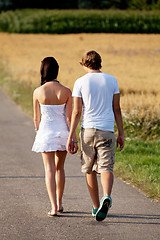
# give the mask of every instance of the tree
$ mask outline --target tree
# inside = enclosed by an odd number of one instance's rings
[[[78,8],[83,9],[98,9],[102,8],[102,4],[103,0],[78,0]]]
[[[25,0],[0,0],[0,9],[5,9],[3,10],[10,9],[14,9],[29,8],[33,8],[56,9],[73,9],[78,7],[78,0],[61,0],[57,1],[45,0]]]
[[[132,0],[129,5],[129,7],[133,9],[137,9],[141,10],[146,9],[147,4],[147,0]]]
[[[12,1],[10,0],[0,0],[0,9],[4,9],[5,10],[12,6]]]
[[[107,9],[111,8],[120,9],[126,9],[130,6],[129,5],[130,0],[110,0],[112,1],[108,0],[103,0],[102,3],[103,8],[107,8]]]

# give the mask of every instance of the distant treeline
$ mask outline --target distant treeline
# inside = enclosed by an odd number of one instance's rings
[[[160,9],[160,0],[66,0],[60,0],[56,1],[52,0],[22,0],[0,0],[0,11],[5,10],[12,10],[26,8],[30,8],[51,9],[124,9],[122,10],[128,9],[149,10],[151,10]]]
[[[153,11],[149,12],[141,11],[122,11],[118,10],[114,11],[108,10],[53,10],[31,9],[22,9],[24,10],[7,11],[0,14],[0,32],[21,33],[55,33],[59,34],[72,33],[133,33],[160,33],[160,11]]]

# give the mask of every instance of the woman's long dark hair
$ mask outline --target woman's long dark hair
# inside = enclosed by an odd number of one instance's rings
[[[42,62],[40,71],[41,75],[41,85],[42,85],[47,82],[55,80],[57,77],[59,69],[59,66],[55,58],[53,57],[47,57],[43,59]]]

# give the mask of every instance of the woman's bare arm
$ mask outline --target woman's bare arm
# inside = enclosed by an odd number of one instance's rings
[[[33,104],[34,116],[34,120],[35,130],[38,131],[40,122],[40,105],[37,98],[37,91],[39,90],[36,89],[33,94]]]
[[[66,103],[66,118],[67,124],[70,130],[71,124],[72,110],[72,97],[70,89],[69,91],[70,91],[68,99]],[[78,140],[76,139],[76,135],[74,131],[73,137],[74,141]]]
[[[73,110],[71,123],[70,132],[67,143],[66,148],[67,146],[67,151],[73,154],[74,153],[75,153],[73,141],[72,140],[74,136],[75,131],[80,119],[82,111],[82,99],[78,97],[74,97],[74,108]]]
[[[72,99],[71,92],[69,89],[69,94],[66,104],[66,119],[69,130],[70,128],[71,122],[72,108]]]

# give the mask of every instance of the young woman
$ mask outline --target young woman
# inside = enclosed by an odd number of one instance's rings
[[[34,115],[34,119],[35,129],[37,133],[33,146],[32,151],[41,152],[44,164],[45,172],[45,180],[48,193],[51,204],[51,209],[48,213],[48,216],[56,216],[58,212],[63,212],[62,200],[63,192],[64,192],[65,178],[64,164],[67,152],[66,151],[66,146],[69,130],[71,120],[72,106],[72,100],[71,91],[67,88],[60,84],[57,78],[59,66],[55,58],[51,57],[45,57],[42,62],[40,71],[41,73],[41,86],[35,89],[33,95]],[[77,144],[76,135],[74,134],[73,140],[74,148],[74,152],[78,151],[77,150]]]

